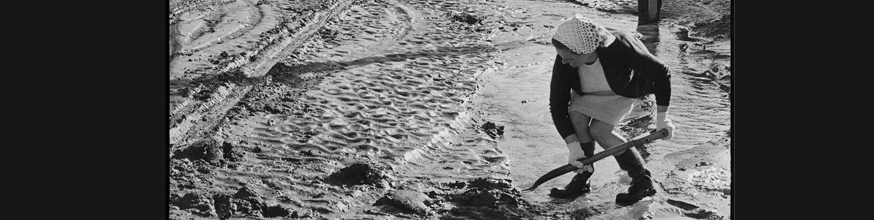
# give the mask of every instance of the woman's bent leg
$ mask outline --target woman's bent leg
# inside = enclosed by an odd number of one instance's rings
[[[584,171],[580,169],[570,182],[563,189],[555,188],[551,189],[550,196],[562,198],[566,198],[577,197],[589,192],[591,188],[589,183],[589,179],[592,175],[594,171],[594,167],[592,165],[592,172]],[[570,112],[569,115],[575,129],[575,133],[583,151],[585,156],[589,157],[594,155],[594,142],[590,134],[588,128],[592,118],[578,112]]]
[[[621,169],[625,170],[632,179],[632,182],[627,193],[618,194],[615,202],[619,205],[625,206],[633,204],[645,197],[653,195],[656,193],[651,180],[651,173],[645,168],[643,159],[640,156],[636,149],[632,147],[614,156]],[[613,131],[614,125],[603,122],[597,120],[593,120],[590,126],[590,134],[605,150],[619,145],[627,141],[618,134]]]

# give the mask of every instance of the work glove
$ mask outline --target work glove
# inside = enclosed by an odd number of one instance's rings
[[[656,115],[656,130],[667,129],[668,131],[668,135],[662,139],[666,140],[671,139],[674,131],[675,127],[671,120],[666,118],[667,116],[667,112],[658,112]]]
[[[573,171],[577,173],[590,172],[590,173],[594,171],[591,164],[583,166],[585,165],[578,160],[586,157],[580,143],[576,141],[570,143],[568,143],[567,146],[569,150],[569,154],[568,163],[576,167],[581,168]]]

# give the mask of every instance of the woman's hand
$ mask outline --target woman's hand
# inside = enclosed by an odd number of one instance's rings
[[[586,157],[580,143],[576,141],[567,144],[569,151],[568,163],[576,167],[581,168],[574,171],[574,172],[579,173],[583,173],[584,171],[593,172],[593,166],[589,165],[584,166],[584,164],[578,161],[578,160]]]
[[[670,119],[667,119],[667,111],[663,112],[657,112],[656,117],[656,126],[657,124],[656,130],[667,129],[668,131],[668,135],[662,139],[666,140],[671,139],[673,135],[673,132],[675,128],[675,126]]]

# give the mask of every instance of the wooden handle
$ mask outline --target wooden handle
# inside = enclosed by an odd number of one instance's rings
[[[617,146],[603,151],[596,154],[591,157],[584,158],[577,160],[585,165],[587,164],[591,164],[606,157],[615,155],[628,149],[633,146],[642,145],[653,141],[659,139],[666,137],[668,133],[667,129],[663,129],[652,133],[644,137],[626,142]]]

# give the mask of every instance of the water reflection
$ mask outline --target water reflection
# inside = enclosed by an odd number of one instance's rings
[[[639,24],[635,30],[643,35],[641,40],[649,51],[653,55],[657,56],[657,47],[659,44],[659,27],[657,22],[652,24]]]
[[[637,0],[638,6],[638,18],[639,24],[647,24],[657,22],[660,20],[660,13],[662,6],[662,0]]]

